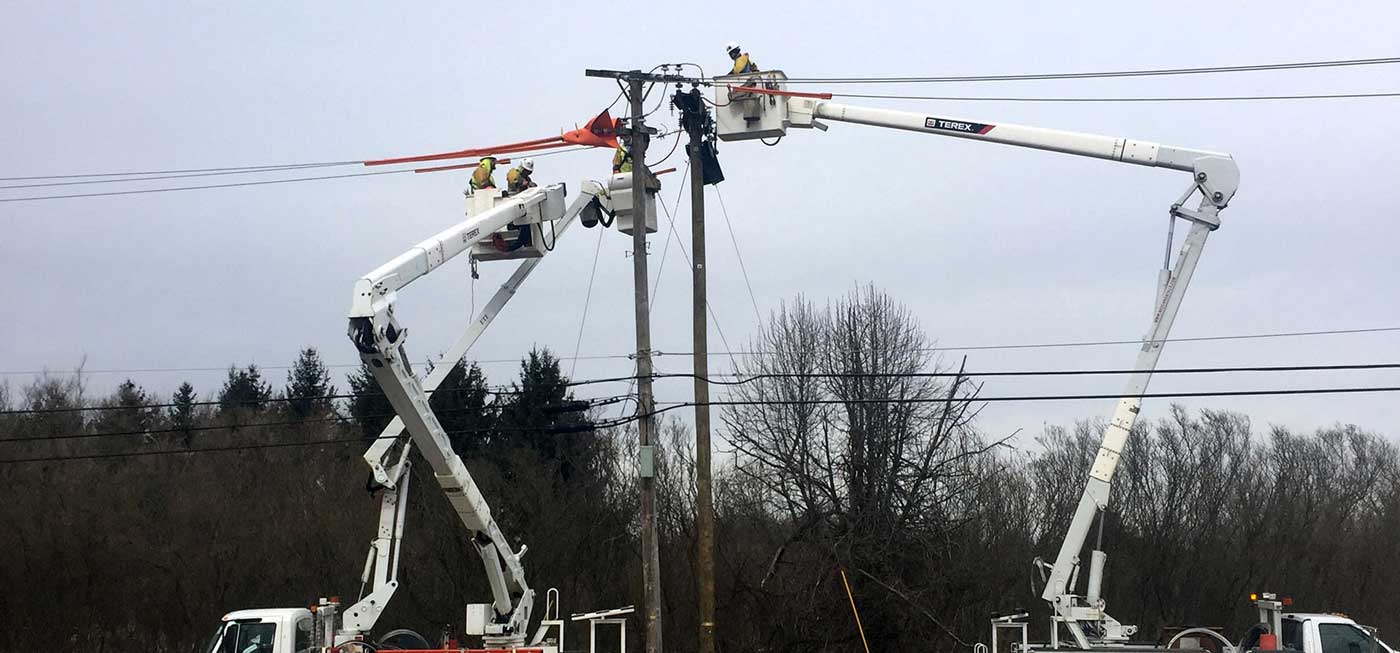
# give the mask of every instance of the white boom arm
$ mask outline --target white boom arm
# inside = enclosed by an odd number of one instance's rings
[[[395,292],[513,222],[556,221],[555,234],[563,232],[601,189],[587,184],[584,191],[562,215],[548,214],[563,205],[564,186],[558,183],[500,200],[496,206],[435,235],[356,281],[348,333],[398,415],[365,454],[375,483],[385,488],[378,536],[372,546],[363,579],[367,580],[373,566],[375,586],[372,592],[346,611],[343,632],[368,633],[395,589],[408,476],[408,442],[393,453],[397,438],[405,429],[419,448],[481,555],[493,596],[491,623],[486,626],[487,646],[517,646],[523,644],[535,594],[526,581],[521,559],[527,547],[514,552],[492,517],[488,505],[429,406],[427,398],[486,329],[541,260],[526,258],[422,383],[413,372],[403,346],[407,333],[393,318]]]
[[[843,105],[809,94],[784,92],[781,72],[718,79],[719,107],[719,137],[732,140],[779,135],[789,127],[826,129],[823,119],[1044,150],[1191,173],[1191,184],[1169,209],[1171,228],[1179,218],[1192,223],[1174,263],[1168,259],[1160,275],[1151,324],[1124,395],[1104,433],[1081,499],[1041,596],[1054,608],[1056,621],[1064,623],[1080,648],[1090,648],[1092,644],[1121,642],[1137,630],[1121,624],[1106,613],[1100,591],[1104,554],[1095,550],[1086,598],[1073,594],[1080,556],[1095,517],[1108,505],[1111,480],[1142,403],[1139,396],[1145,392],[1210,231],[1219,228],[1219,211],[1227,206],[1239,186],[1239,168],[1228,154],[1168,146],[1146,141],[910,112]],[[1183,205],[1197,192],[1201,198],[1195,210]],[[1171,246],[1169,228],[1168,257]]]

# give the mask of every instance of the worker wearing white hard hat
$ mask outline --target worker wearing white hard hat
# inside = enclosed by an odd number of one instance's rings
[[[730,75],[734,75],[758,72],[759,70],[755,63],[751,59],[748,53],[742,51],[738,43],[730,41],[725,46],[725,50],[734,62]]]
[[[516,194],[537,185],[530,179],[534,169],[534,163],[532,158],[526,158],[521,161],[520,165],[509,170],[507,174],[507,190],[509,194]]]

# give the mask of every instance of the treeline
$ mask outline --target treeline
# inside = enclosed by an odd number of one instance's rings
[[[718,632],[725,651],[863,651],[842,576],[848,581],[872,650],[962,651],[986,637],[991,613],[1031,608],[1036,637],[1046,633],[1035,556],[1053,557],[1077,501],[1103,425],[1097,420],[1047,429],[1033,442],[1011,442],[978,431],[978,379],[912,375],[956,370],[931,357],[928,337],[904,306],[869,288],[820,306],[799,297],[774,313],[750,348],[762,352],[736,371],[760,377],[716,395],[743,402],[715,412],[724,448],[716,458]],[[334,593],[352,602],[377,513],[360,453],[393,414],[365,369],[350,375],[341,397],[314,351],[306,350],[278,389],[255,368],[232,369],[222,387],[203,399],[191,387],[159,400],[129,381],[108,396],[92,397],[82,377],[51,377],[0,392],[2,409],[49,412],[0,415],[0,458],[8,460],[147,453],[155,455],[0,464],[0,479],[12,497],[0,503],[0,606],[2,647],[97,651],[189,651],[212,631],[222,613],[236,608],[294,606]],[[1246,595],[1264,589],[1291,595],[1302,611],[1344,611],[1393,635],[1400,625],[1390,592],[1400,579],[1400,460],[1389,439],[1351,425],[1302,433],[1280,426],[1257,429],[1246,416],[1225,409],[1195,412],[1154,403],[1134,433],[1117,476],[1104,534],[1109,559],[1104,590],[1110,612],[1152,642],[1165,625],[1215,625],[1239,631],[1254,619]],[[460,363],[431,400],[506,532],[530,547],[524,562],[536,590],[559,587],[566,614],[641,603],[634,429],[591,430],[587,413],[558,410],[574,399],[553,355],[531,351],[506,387],[492,387],[479,367]],[[380,625],[460,634],[463,606],[488,596],[478,557],[422,464],[411,493],[401,586]],[[667,649],[695,650],[697,621],[692,433],[678,420],[662,424],[658,511]],[[570,630],[570,650],[583,650],[586,630]],[[203,453],[163,452],[259,445],[269,446]],[[641,642],[640,622],[634,619],[628,641]],[[98,404],[110,411],[63,411]]]

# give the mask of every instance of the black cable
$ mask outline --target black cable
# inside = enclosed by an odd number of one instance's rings
[[[245,174],[256,174],[328,167],[340,167],[350,165],[361,165],[357,162],[347,163],[315,164],[228,171],[201,172],[188,174],[175,174],[114,178],[91,179],[80,181],[49,182],[13,185],[0,185],[1,190],[95,184],[103,184],[192,178],[199,177],[236,175]]]
[[[172,408],[187,406],[194,407],[202,407],[232,405],[254,405],[266,403],[289,403],[293,402],[363,398],[372,397],[385,397],[385,393],[356,393],[331,394],[315,397],[294,397],[277,396],[261,399],[232,400],[228,401],[210,400],[185,403],[151,403],[138,406],[128,406],[112,405],[52,408],[46,409],[10,409],[0,410],[0,415],[54,414],[65,413]],[[486,392],[496,395],[512,395],[523,394],[528,391],[516,389],[515,383],[483,386]],[[556,386],[562,388],[622,381],[632,377],[613,378],[577,381],[567,381]],[[440,388],[436,390],[423,390],[424,394],[432,395],[436,392],[450,392],[457,389]]]
[[[731,375],[741,377],[733,380],[721,380],[715,377],[732,376],[718,373],[702,378],[692,373],[671,373],[654,375],[655,378],[683,378],[700,379],[716,385],[742,385],[765,379],[794,378],[932,378],[1093,376],[1126,375],[1140,373],[1132,369],[1075,369],[1071,370],[1020,370],[980,372],[972,371],[955,372],[863,373],[763,373],[751,375]],[[1153,375],[1235,373],[1248,372],[1265,373],[1311,371],[1346,371],[1400,369],[1400,363],[1376,363],[1368,364],[1252,366],[1172,368],[1154,370]]]
[[[0,202],[14,202],[113,196],[227,188],[338,179],[396,174],[414,173],[413,168],[381,171],[270,180],[189,186],[71,194],[34,196],[11,198],[0,198]],[[539,157],[594,149],[590,147],[576,147],[540,153],[531,156]]]
[[[1158,343],[1218,341],[1380,333],[1400,331],[1400,326],[1247,334],[1169,338],[1153,341]],[[918,352],[973,351],[1063,348],[1127,345],[1143,345],[1144,340],[1125,340],[1071,341],[970,346],[941,346],[918,348]],[[119,374],[205,372],[226,372],[229,366],[217,367],[102,369],[74,371],[83,374]],[[635,354],[593,354],[576,356],[580,360],[615,360],[631,359]],[[761,351],[710,351],[709,356],[752,356],[772,353]],[[0,371],[0,376],[18,376],[48,374],[53,370],[16,370]],[[477,364],[519,364],[518,359],[485,359],[470,361]],[[655,351],[653,356],[693,356],[692,352],[684,351],[673,352]],[[325,364],[325,367],[336,369],[359,367],[361,363]],[[294,365],[259,366],[259,370],[290,370]]]
[[[907,77],[799,77],[785,80],[789,83],[936,83],[1081,79],[1124,77],[1165,76],[1325,68],[1389,64],[1400,63],[1400,57],[1357,59],[1207,67],[1123,70],[1111,71],[1021,74]]]
[[[959,398],[896,398],[863,400],[859,399],[801,400],[728,400],[699,403],[691,402],[682,402],[653,411],[650,417],[680,408],[699,406],[801,405],[852,405],[875,404],[939,404],[965,402],[973,403],[984,402],[994,403],[1124,399],[1233,397],[1250,396],[1280,396],[1400,392],[1400,386],[1377,386],[1369,387],[1311,388],[1270,390],[1218,391],[1124,394],[1035,395]]]
[[[141,171],[33,176],[0,177],[0,181],[17,181],[59,179],[70,179],[104,177],[123,177],[127,176],[214,172],[253,171],[305,168],[330,167],[356,165],[362,165],[362,161],[332,161],[328,162],[320,162],[264,165],[184,169],[151,170]]]
[[[240,423],[217,425],[205,425],[182,427],[168,427],[126,431],[111,431],[91,433],[70,433],[50,435],[7,438],[0,438],[0,444],[12,442],[28,442],[85,439],[108,437],[126,437],[130,436],[227,430],[234,431],[244,429],[283,426],[292,426],[315,423],[353,422],[358,420],[391,419],[397,417],[397,413],[384,413],[358,417],[337,415],[321,418],[308,418],[297,420]],[[589,408],[605,406],[626,400],[628,396],[622,395],[597,397],[586,400]],[[449,408],[447,409],[432,409],[434,414],[456,414],[480,410],[476,408]],[[500,431],[502,429],[478,429],[469,432],[483,433]],[[52,412],[67,412],[67,409],[61,409]],[[451,433],[468,433],[468,431],[454,431]],[[532,429],[522,432],[531,432],[542,429]],[[136,407],[122,407],[130,410]],[[43,413],[44,411],[29,411]]]
[[[750,280],[728,213],[718,184],[714,188],[721,208],[728,232],[730,236],[748,292],[755,315],[757,323],[761,325],[763,321]]]
[[[595,249],[595,253],[586,292],[585,301],[581,316],[574,352],[575,356],[572,360],[570,374],[571,380],[576,370],[577,358],[591,302],[591,295],[596,275],[596,271],[600,253],[603,234],[606,229],[599,229],[599,235]]]
[[[139,435],[147,435],[224,430],[235,430],[279,426],[287,426],[311,423],[327,423],[349,421],[354,418],[338,416],[270,422],[252,422],[244,424],[212,425],[203,425],[183,427],[172,427],[125,431],[115,431],[91,433],[72,433],[38,436],[28,436],[0,439],[0,444],[15,442],[55,441],[109,437],[123,437]],[[365,415],[363,419],[394,418],[396,414]]]
[[[1130,340],[1072,341],[1016,344],[948,347],[940,346],[919,348],[915,352],[974,351],[1061,348],[1126,345],[1141,345],[1150,343],[1201,342],[1276,338],[1390,332],[1400,331],[1400,327],[1377,327],[1370,328],[1309,331],[1230,335],[1169,338],[1154,341]],[[753,351],[740,351],[738,352],[713,352],[709,355],[750,356],[770,354],[773,352]],[[658,352],[656,356],[692,356],[692,352]]]
[[[853,98],[933,101],[984,101],[1040,103],[1103,103],[1188,102],[1256,101],[1336,99],[1377,98],[1400,97],[1400,92],[1378,92],[1371,93],[1314,94],[1294,95],[1213,96],[1114,97],[1041,97],[1019,96],[1000,97],[980,96],[925,96],[836,93],[832,97]]]
[[[371,440],[366,438],[341,438],[328,440],[308,442],[267,443],[254,445],[240,445],[224,447],[213,447],[193,449],[172,449],[138,452],[125,452],[71,456],[53,456],[6,459],[0,459],[0,464],[13,464],[43,462],[64,462],[75,461],[180,454],[192,454],[308,446],[317,446],[358,442],[363,443]]]
[[[589,430],[611,428],[681,408],[700,406],[801,405],[922,404],[965,402],[1027,402],[1119,399],[1230,397],[1247,396],[1282,396],[1400,392],[1400,386],[1377,386],[1373,387],[1312,388],[1299,389],[1198,392],[1124,394],[1038,395],[962,398],[936,398],[855,400],[757,401],[734,400],[703,402],[680,402],[654,410],[645,415],[641,414],[593,424]],[[9,463],[48,462],[174,454],[301,446],[316,446],[346,442],[366,442],[376,438],[348,438],[312,442],[276,443],[230,447],[88,455],[84,456],[57,456],[22,459],[0,459],[0,464]],[[503,429],[508,432],[514,429]]]
[[[21,197],[17,198],[0,198],[0,202],[14,202],[113,196],[213,189],[325,180],[376,176],[394,174],[413,173],[411,169],[394,170],[311,177],[303,177],[284,179],[177,187],[71,194]]]

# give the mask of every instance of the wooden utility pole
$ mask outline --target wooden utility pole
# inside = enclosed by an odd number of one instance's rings
[[[642,568],[644,591],[644,616],[646,628],[646,652],[661,653],[663,646],[659,569],[659,550],[655,519],[655,438],[656,426],[652,388],[652,359],[646,235],[647,231],[646,209],[650,174],[644,165],[648,138],[643,116],[643,79],[638,76],[628,79],[628,93],[630,101],[630,155],[632,160],[633,232],[633,258],[636,346],[636,371],[638,395],[638,413],[641,521]]]
[[[699,634],[699,653],[713,653],[716,649],[714,551],[714,521],[713,514],[707,332],[708,325],[706,261],[703,146],[705,106],[697,101],[700,113],[691,115],[687,121],[692,220],[693,292],[693,352],[696,454],[698,550],[697,569],[700,629]]]
[[[663,649],[663,627],[659,570],[659,552],[655,515],[655,451],[656,425],[652,387],[653,376],[646,239],[647,186],[652,177],[644,162],[650,131],[644,124],[643,83],[691,82],[696,80],[675,75],[643,73],[639,71],[588,70],[584,73],[590,77],[617,79],[626,84],[631,117],[626,134],[633,166],[631,184],[634,205],[633,252],[634,294],[636,333],[636,370],[638,397],[639,465],[641,512],[641,533],[644,613],[647,653],[660,653]]]

